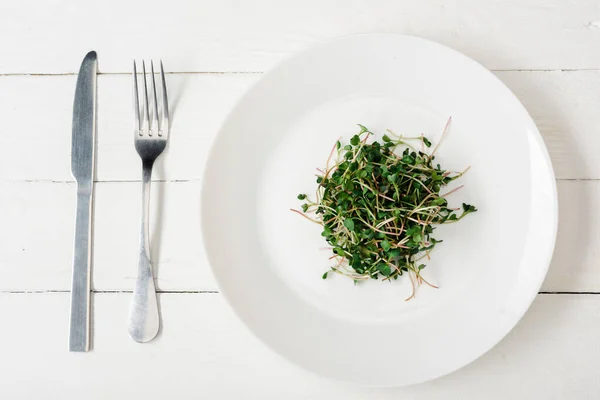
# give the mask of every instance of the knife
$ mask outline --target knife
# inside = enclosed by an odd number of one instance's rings
[[[73,266],[71,299],[70,322],[69,351],[80,352],[89,351],[90,283],[91,244],[91,215],[93,200],[93,190],[96,119],[96,91],[97,57],[95,52],[91,51],[85,57],[81,65],[77,80],[73,111],[71,165],[72,173],[77,183],[77,200]]]

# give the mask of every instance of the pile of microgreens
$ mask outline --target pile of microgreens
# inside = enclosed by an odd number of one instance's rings
[[[367,142],[372,133],[360,124],[360,132],[352,137],[349,144],[344,145],[338,140],[335,144],[328,159],[324,170],[318,169],[316,199],[312,202],[305,193],[298,195],[298,200],[303,200],[302,211],[291,210],[324,227],[322,232],[333,253],[334,266],[322,276],[325,280],[331,271],[351,278],[356,282],[371,279],[395,280],[406,272],[409,276],[413,289],[412,294],[407,300],[415,296],[415,286],[424,283],[437,288],[421,276],[421,271],[426,265],[419,262],[430,257],[430,253],[440,241],[432,236],[435,225],[457,222],[470,213],[477,211],[474,206],[462,203],[462,209],[449,207],[446,197],[463,186],[440,195],[442,188],[462,176],[468,169],[460,173],[443,170],[439,164],[433,165],[437,146],[428,155],[424,149],[431,147],[431,142],[425,137],[401,137],[390,131],[382,137],[382,141]],[[444,134],[451,124],[449,119]]]

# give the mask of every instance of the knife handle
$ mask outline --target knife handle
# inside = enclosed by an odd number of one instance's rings
[[[92,185],[78,185],[77,190],[77,203],[74,250],[74,258],[71,297],[70,329],[69,344],[69,351],[76,352],[85,352],[89,350],[89,321],[90,287],[91,241],[91,220],[92,198]]]

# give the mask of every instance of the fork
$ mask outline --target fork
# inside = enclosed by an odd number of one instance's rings
[[[166,84],[162,60],[160,64],[160,69],[162,101],[159,109],[155,78],[154,66],[152,60],[150,66],[150,72],[152,88],[151,110],[149,106],[145,62],[142,60],[143,90],[141,94],[143,103],[140,111],[140,105],[136,64],[134,60],[133,71],[133,78],[134,119],[135,123],[134,134],[134,142],[136,150],[142,161],[142,211],[138,273],[133,293],[128,322],[128,331],[131,338],[137,342],[143,343],[152,340],[159,331],[160,323],[155,286],[150,258],[149,235],[149,200],[152,170],[155,160],[159,157],[166,147],[169,135],[169,116]],[[159,110],[161,115],[159,121]]]

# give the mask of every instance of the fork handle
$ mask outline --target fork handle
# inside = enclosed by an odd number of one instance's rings
[[[128,329],[130,337],[137,342],[143,343],[152,340],[158,333],[160,325],[156,293],[149,250],[149,207],[151,178],[153,162],[143,162],[142,199],[142,218],[141,225],[139,258],[137,279],[136,279],[130,311],[128,325]]]

